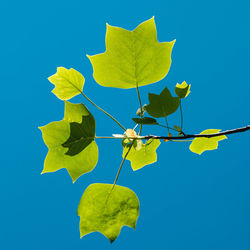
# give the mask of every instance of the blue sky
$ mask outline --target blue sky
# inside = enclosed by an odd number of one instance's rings
[[[132,171],[128,162],[124,166],[118,183],[128,187],[136,192],[140,201],[140,213],[136,230],[124,228],[116,241],[111,245],[105,237],[98,233],[91,234],[80,240],[76,210],[82,194],[88,185],[95,182],[113,183],[121,158],[121,144],[117,141],[98,141],[99,151],[99,162],[94,171],[83,176],[73,185],[65,169],[51,174],[40,175],[47,149],[42,140],[41,134],[37,127],[53,121],[61,120],[63,116],[63,102],[59,100],[50,92],[53,87],[46,78],[56,72],[56,66],[72,67],[80,71],[86,78],[84,92],[97,103],[114,115],[128,127],[134,126],[132,120],[138,107],[135,89],[125,90],[101,87],[93,80],[91,64],[85,55],[105,52],[105,41],[106,23],[128,29],[134,29],[139,23],[155,16],[159,41],[169,41],[176,40],[172,56],[173,62],[168,76],[158,83],[141,88],[143,103],[148,103],[147,92],[159,93],[167,85],[172,92],[176,83],[185,80],[192,85],[190,97],[184,101],[184,126],[186,133],[197,133],[207,128],[229,129],[244,126],[250,123],[249,99],[250,95],[249,73],[250,41],[250,2],[246,0],[238,1],[182,1],[86,1],[10,1],[1,2],[0,12],[1,34],[0,45],[1,99],[1,135],[0,230],[0,248],[8,250],[92,249],[197,250],[250,250],[250,182],[249,145],[250,133],[233,135],[221,142],[217,151],[207,152],[200,156],[194,154],[188,150],[189,143],[163,143],[158,150],[158,162],[135,172]],[[86,103],[97,120],[97,135],[109,135],[122,132],[114,123],[79,97],[75,97],[73,101]],[[143,133],[165,134],[166,130],[154,128],[151,132],[148,127]],[[179,118],[175,115],[169,120],[174,124]]]

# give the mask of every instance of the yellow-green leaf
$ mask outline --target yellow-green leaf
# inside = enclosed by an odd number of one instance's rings
[[[120,233],[120,231],[123,226],[127,226],[135,229],[136,224],[139,214],[139,201],[135,193],[131,190],[125,187],[120,186],[116,185],[112,191],[113,185],[109,184],[96,184],[89,185],[85,191],[78,206],[77,215],[80,216],[80,236],[82,237],[90,233],[95,232],[100,232],[112,242],[117,238]]]
[[[152,18],[140,24],[137,28],[132,31],[130,31],[117,27],[107,25],[106,40],[106,52],[104,53],[91,56],[88,56],[93,66],[93,75],[97,83],[103,86],[128,89],[126,88],[134,88],[138,85],[139,86],[147,85],[158,81],[164,78],[168,73],[171,63],[171,53],[175,41],[158,43],[157,38],[156,28],[154,18]]]
[[[176,95],[180,97],[180,98],[184,98],[188,96],[190,92],[190,89],[191,85],[189,85],[184,81],[183,80],[182,84],[177,83],[175,89],[175,91]]]
[[[157,161],[157,155],[156,150],[159,146],[160,144],[160,140],[156,139],[151,139],[147,141],[146,142],[146,143],[142,145],[141,146],[140,150],[136,150],[138,149],[134,147],[133,146],[128,154],[126,159],[130,161],[131,162],[131,166],[134,171],[139,169],[145,166],[153,163]],[[123,157],[125,156],[129,148],[129,146],[125,146],[123,150]]]
[[[66,168],[72,178],[73,182],[81,175],[91,171],[96,165],[98,160],[98,147],[93,139],[85,148],[81,148],[77,154],[69,155],[67,153],[69,150],[69,146],[62,145],[69,140],[71,133],[71,124],[84,122],[87,118],[92,116],[86,107],[82,104],[73,104],[65,101],[65,115],[63,121],[52,122],[47,125],[40,128],[42,132],[44,141],[47,146],[49,150],[44,163],[44,168],[42,173],[54,172],[62,168]],[[78,140],[75,141],[71,141],[72,145],[76,142],[78,148]],[[84,144],[84,138],[81,138]]]
[[[218,142],[228,138],[224,135],[220,136],[219,136],[208,138],[203,138],[205,137],[199,138],[199,137],[194,139],[191,144],[189,148],[190,150],[191,151],[198,154],[202,154],[204,151],[209,150],[213,150],[218,148]],[[222,130],[216,129],[208,129],[203,131],[199,134],[211,134],[220,132]]]
[[[59,99],[63,100],[67,100],[81,93],[83,89],[83,87],[85,80],[81,73],[72,68],[71,69],[67,69],[63,67],[58,67],[57,69],[57,73],[49,77],[48,79],[51,83],[55,85],[55,87],[52,91]]]

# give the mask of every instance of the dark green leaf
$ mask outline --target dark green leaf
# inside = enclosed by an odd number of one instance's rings
[[[158,124],[156,120],[154,118],[148,117],[145,117],[141,118],[132,118],[133,121],[138,124],[150,125],[154,125]]]
[[[180,104],[180,98],[178,97],[173,97],[167,87],[161,92],[161,94],[160,95],[154,94],[149,93],[149,105],[147,105],[146,109],[148,113],[152,116],[156,118],[163,117],[165,117],[175,112],[178,108]]]
[[[190,89],[191,85],[188,85],[185,81],[183,82],[182,83],[182,84],[177,83],[175,89],[175,91],[176,95],[180,97],[180,98],[184,98],[188,96],[190,92]]]

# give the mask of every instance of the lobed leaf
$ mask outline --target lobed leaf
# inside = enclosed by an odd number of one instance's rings
[[[72,68],[71,69],[67,69],[63,67],[58,67],[57,69],[57,73],[49,77],[48,79],[51,83],[55,85],[55,87],[52,91],[59,99],[63,100],[67,100],[81,93],[83,89],[83,87],[85,80],[81,73]]]
[[[149,96],[149,105],[147,105],[146,109],[147,111],[151,116],[156,118],[165,117],[175,112],[178,108],[180,104],[180,100],[179,97],[173,97],[167,87],[165,87],[165,89],[159,94],[161,95],[153,94],[149,93],[148,98]]]
[[[85,191],[78,206],[77,215],[80,216],[80,238],[90,233],[95,232],[100,232],[112,242],[117,238],[120,233],[120,231],[123,226],[127,226],[135,229],[136,224],[139,214],[139,201],[135,193],[131,190],[125,187],[120,186],[116,185],[113,189],[113,185],[109,184],[91,184]]]
[[[156,150],[159,146],[160,144],[160,140],[156,139],[151,139],[147,141],[146,142],[146,143],[141,145],[139,150],[136,149],[138,148],[132,147],[129,153],[128,154],[126,159],[130,161],[131,162],[131,166],[134,171],[139,169],[145,166],[153,163],[157,161],[157,157]],[[129,148],[127,145],[123,150],[123,157],[125,156]]]
[[[107,24],[106,41],[106,52],[88,57],[93,67],[93,75],[97,83],[103,86],[109,87],[124,88],[124,89],[147,85],[158,81],[164,78],[168,73],[171,63],[171,53],[175,41],[159,43],[157,40],[156,26],[155,25],[154,18],[152,18],[140,24],[137,28],[132,31],[129,31],[118,27],[114,27]]]
[[[199,138],[199,137],[194,139],[190,145],[189,149],[193,152],[198,154],[202,154],[204,151],[209,150],[213,150],[218,148],[218,142],[228,138],[224,135],[215,137],[207,138],[203,138],[205,137]],[[208,129],[203,131],[199,134],[211,134],[220,132],[222,130],[216,129]]]
[[[93,137],[86,147],[79,149],[79,145],[77,141],[74,141],[72,137],[75,133],[72,129],[71,124],[79,123],[83,122],[87,120],[92,120],[88,125],[94,126],[95,122],[93,121],[93,117],[88,110],[83,104],[73,104],[65,101],[65,115],[62,121],[53,122],[43,127],[39,127],[42,132],[44,141],[47,146],[49,150],[44,163],[44,168],[42,173],[53,172],[63,168],[66,168],[72,179],[74,183],[78,177],[86,173],[91,171],[96,166],[98,159],[98,148]],[[84,140],[85,132],[78,136],[82,135],[83,139],[80,140],[84,145]],[[89,130],[93,132],[94,128],[90,126]],[[67,143],[71,137],[71,144]]]

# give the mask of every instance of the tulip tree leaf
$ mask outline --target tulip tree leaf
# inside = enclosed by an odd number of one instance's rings
[[[125,187],[120,186],[116,185],[112,191],[113,185],[109,184],[100,184],[96,183],[89,186],[85,191],[78,206],[77,215],[80,216],[80,236],[82,237],[89,233],[96,232],[100,232],[112,242],[117,238],[120,233],[120,231],[123,226],[127,226],[135,229],[136,224],[139,214],[139,201],[135,193],[131,190]]]
[[[151,125],[155,125],[159,123],[153,118],[149,117],[144,117],[142,118],[132,118],[133,121],[138,124]]]
[[[81,73],[72,68],[71,69],[67,69],[63,67],[58,67],[57,69],[57,73],[49,77],[48,79],[51,83],[55,85],[55,87],[52,91],[59,99],[63,100],[67,100],[81,93],[83,89],[83,87],[85,80]]]
[[[175,41],[158,43],[157,38],[156,28],[154,18],[152,18],[140,24],[137,28],[132,31],[130,31],[117,27],[107,25],[106,40],[106,52],[104,53],[91,56],[88,56],[93,66],[93,75],[97,83],[103,86],[109,87],[124,88],[124,89],[147,85],[158,81],[164,78],[168,73],[171,63],[171,53]]]
[[[147,105],[146,109],[147,111],[151,116],[156,118],[165,117],[175,112],[178,108],[180,104],[180,98],[178,97],[173,97],[167,87],[159,94],[161,95],[153,94],[149,93],[148,98],[149,96],[149,105]]]
[[[175,91],[176,95],[180,97],[180,98],[184,98],[188,96],[190,92],[190,89],[191,85],[188,85],[185,81],[183,82],[182,83],[182,84],[177,83],[175,89]]]
[[[73,104],[65,101],[65,115],[63,120],[55,122],[52,122],[47,125],[39,128],[42,132],[44,141],[47,146],[49,150],[44,163],[44,168],[42,173],[53,172],[63,168],[66,168],[72,178],[73,182],[81,175],[91,171],[96,166],[98,159],[98,148],[96,144],[93,140],[81,151],[73,156],[66,153],[73,150],[64,146],[63,146],[69,139],[73,134],[71,130],[71,124],[78,123],[82,123],[88,119],[94,119],[86,107],[82,104]],[[93,131],[93,128],[89,130]],[[72,145],[74,144],[72,140]]]
[[[146,143],[142,145],[140,150],[136,150],[133,146],[128,154],[126,159],[130,161],[131,162],[131,166],[134,171],[139,169],[145,166],[153,163],[157,161],[157,157],[156,150],[159,146],[160,144],[160,140],[156,139],[151,139],[147,141],[146,142]],[[127,145],[123,150],[123,157],[125,156],[129,148]]]
[[[202,154],[204,151],[209,150],[213,150],[218,148],[218,142],[228,138],[224,135],[220,136],[219,136],[208,138],[203,138],[205,137],[199,138],[199,137],[194,139],[190,145],[189,149],[193,152],[198,154]],[[208,129],[206,130],[201,132],[200,134],[211,134],[220,132],[222,130],[216,129]]]

